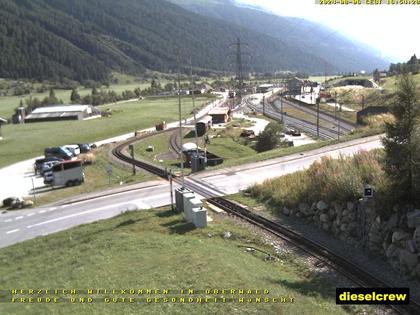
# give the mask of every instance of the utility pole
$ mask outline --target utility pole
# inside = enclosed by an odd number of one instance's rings
[[[133,159],[132,168],[132,174],[135,175],[136,175],[136,168],[134,162],[134,147],[131,143],[131,145],[129,145],[129,147],[132,159]]]
[[[172,211],[174,211],[173,194],[173,184],[172,171],[173,170],[169,169],[169,174],[168,174],[170,185],[170,191],[171,207]]]
[[[181,166],[181,174],[182,188],[185,189],[184,168],[184,164],[182,148],[183,144],[182,120],[182,116],[181,109],[182,111],[181,104],[181,92],[180,85],[181,87],[180,76],[180,52],[178,48],[177,55],[177,68],[178,91],[178,99],[179,119],[179,126],[180,144],[179,155]]]
[[[316,100],[317,108],[317,135],[318,139],[320,136],[319,127],[320,119],[319,115],[320,117],[320,100],[318,99]]]
[[[365,105],[365,99],[363,94],[362,96],[362,111],[364,109]]]
[[[340,116],[341,109],[341,105],[340,107],[340,111],[338,113],[338,120],[336,117],[337,121],[337,139],[340,140],[340,127],[341,129],[340,122],[341,114]],[[335,108],[337,112],[337,92],[335,92]]]
[[[263,115],[265,115],[265,95],[263,95]]]
[[[238,82],[238,93],[239,101],[241,104],[242,100],[242,96],[243,80],[243,73],[242,60],[241,43],[240,39],[238,36],[237,43],[237,48],[236,57],[237,69],[236,78]]]
[[[193,108],[194,126],[196,147],[196,151],[197,157],[199,156],[198,145],[197,123],[196,115],[195,98],[195,92],[194,94],[195,88],[195,80],[193,80],[192,62],[192,58],[190,55],[190,77],[193,94],[192,92],[192,104]]]
[[[337,119],[337,92],[338,91],[334,92],[334,115],[336,121]]]
[[[280,100],[281,112],[281,122],[284,123],[284,119],[283,114],[284,116],[283,111],[283,96],[280,96]]]

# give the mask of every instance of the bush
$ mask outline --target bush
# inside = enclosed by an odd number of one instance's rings
[[[362,196],[363,188],[365,184],[369,184],[373,186],[375,193],[380,204],[384,204],[384,212],[386,208],[389,198],[389,184],[382,167],[383,153],[380,149],[368,152],[362,152],[352,157],[342,157],[335,159],[325,157],[311,165],[308,170],[298,172],[273,179],[267,180],[262,184],[254,186],[250,189],[252,196],[276,208],[289,207],[295,207],[301,202],[312,203],[321,200],[328,202],[339,202],[354,201]]]

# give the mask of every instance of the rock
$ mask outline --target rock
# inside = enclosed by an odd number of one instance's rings
[[[300,212],[304,215],[308,216],[314,214],[315,210],[316,209],[312,209],[307,203],[299,203],[299,204],[298,208]]]
[[[418,259],[417,255],[409,252],[408,250],[402,249],[399,253],[399,259],[401,267],[401,268],[407,272],[411,272],[416,267],[418,263]]]
[[[413,241],[415,244],[418,250],[419,249],[420,251],[420,226],[418,226],[415,231],[413,235]]]
[[[355,207],[355,203],[351,202],[347,202],[347,207],[346,207],[349,212],[350,212],[354,211]]]
[[[321,200],[322,201],[320,201],[316,204],[316,208],[320,211],[324,211],[328,209],[328,204]]]
[[[331,226],[329,223],[323,223],[322,225],[322,229],[325,231],[329,231]]]
[[[350,212],[346,209],[344,209],[342,213],[342,217],[347,217],[348,216]]]
[[[369,237],[369,241],[373,243],[382,243],[382,238],[380,232],[375,229],[374,229],[370,231],[368,235]]]
[[[386,248],[385,254],[387,258],[390,258],[398,256],[399,252],[401,249],[394,244],[390,244],[387,249]]]
[[[417,247],[415,242],[412,240],[407,240],[406,243],[406,248],[412,253],[417,253],[417,251],[418,247]]]
[[[335,211],[337,216],[340,217],[342,216],[343,208],[340,204],[336,203],[335,202],[334,207]]]
[[[223,238],[226,239],[230,239],[232,237],[232,233],[228,231],[223,233]]]
[[[327,223],[329,220],[329,218],[327,214],[321,214],[320,217],[320,221],[323,223]]]
[[[409,228],[415,228],[416,226],[420,226],[420,212],[419,208],[414,210],[407,213],[407,224]]]
[[[301,213],[303,212],[298,212],[294,215],[299,218],[300,218],[304,216],[305,215]]]
[[[398,225],[398,216],[395,212],[385,224],[385,229],[391,230],[392,229],[396,228]]]
[[[395,231],[392,235],[392,243],[400,242],[400,241],[409,239],[410,237],[410,235],[406,232],[399,230],[400,231]]]
[[[287,216],[291,215],[290,214],[290,210],[288,208],[284,207],[282,211],[283,214]]]
[[[420,280],[420,264],[417,264],[417,265],[415,269],[417,278],[419,278]]]
[[[334,218],[336,214],[335,209],[334,208],[330,208],[328,212],[328,214],[330,218]]]
[[[347,230],[348,225],[346,223],[342,223],[340,227],[340,229],[342,232],[346,232]]]

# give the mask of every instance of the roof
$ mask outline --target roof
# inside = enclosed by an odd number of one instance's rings
[[[91,106],[87,105],[58,105],[56,106],[41,107],[34,110],[31,114],[56,113],[59,112],[82,112],[86,110]]]
[[[183,143],[182,150],[183,152],[192,151],[197,149],[197,145],[193,143],[185,143],[184,145]]]
[[[204,122],[206,123],[212,120],[212,117],[209,115],[205,115],[207,116],[203,116],[198,122]]]
[[[230,109],[227,107],[217,107],[213,109],[209,112],[209,115],[225,115],[229,113]]]
[[[262,84],[257,87],[261,88],[267,88],[274,87],[274,84]]]

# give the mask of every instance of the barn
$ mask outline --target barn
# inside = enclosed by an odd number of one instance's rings
[[[229,121],[230,120],[231,110],[227,107],[216,107],[209,112],[208,115],[212,117],[212,123],[214,124],[225,123]]]
[[[25,118],[25,123],[42,122],[50,121],[73,120],[83,120],[96,118],[101,117],[101,111],[95,107],[88,105],[59,105],[55,106],[40,107],[34,110],[28,115]]]

